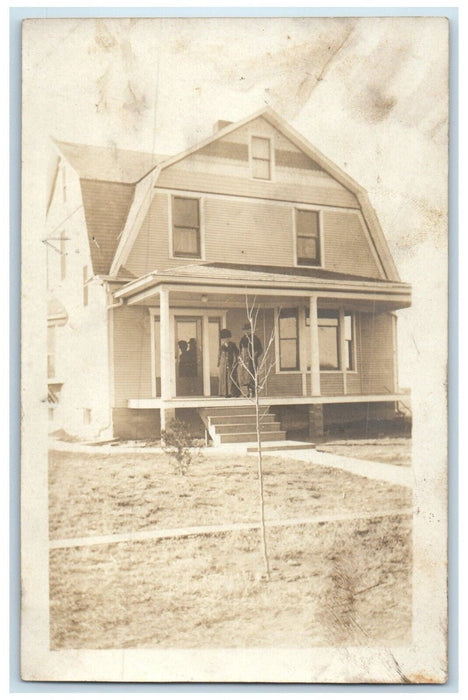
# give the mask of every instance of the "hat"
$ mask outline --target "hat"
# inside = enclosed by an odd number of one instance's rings
[[[251,324],[249,323],[247,323],[243,325],[243,330],[246,331],[250,331],[252,330],[251,328]]]
[[[228,329],[222,329],[220,332],[220,339],[232,338],[232,334],[230,330]]]

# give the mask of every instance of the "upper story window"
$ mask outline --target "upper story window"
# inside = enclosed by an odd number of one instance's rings
[[[253,178],[257,179],[272,180],[272,162],[271,141],[267,138],[251,136],[251,170]]]
[[[201,258],[200,214],[200,200],[192,198],[172,197],[172,254],[176,257],[182,257]]]
[[[299,340],[298,317],[298,311],[295,307],[291,309],[282,309],[279,314],[278,321],[278,337],[279,367],[280,371],[294,371],[299,369]]]
[[[320,220],[319,211],[295,209],[295,220],[297,265],[304,265],[317,266],[321,265],[320,238]]]

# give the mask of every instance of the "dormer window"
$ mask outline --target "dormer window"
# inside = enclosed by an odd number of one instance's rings
[[[295,216],[296,248],[297,254],[297,265],[314,266],[318,266],[322,265],[321,258],[320,233],[320,218],[319,211],[309,210],[295,209]]]
[[[251,141],[251,169],[252,177],[255,179],[272,180],[272,159],[271,142],[269,138],[252,136]]]
[[[180,257],[201,258],[200,216],[200,204],[199,199],[179,197],[172,197],[172,242],[173,248],[172,252],[174,257]]]

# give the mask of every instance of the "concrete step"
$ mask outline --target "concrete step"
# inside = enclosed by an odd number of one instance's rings
[[[218,437],[221,444],[230,443],[257,442],[257,436],[255,432],[249,432],[247,433],[231,433],[219,434]],[[286,435],[286,431],[279,431],[266,433],[262,431],[261,438],[269,441],[278,440],[285,440]]]
[[[215,425],[215,431],[217,435],[233,433],[256,433],[256,427],[255,423],[250,423],[246,424],[235,424]],[[261,434],[267,434],[280,431],[281,425],[278,421],[266,424],[261,424]]]
[[[248,414],[243,415],[215,416],[210,416],[210,423],[214,426],[232,424],[255,424],[256,420],[255,414],[252,415]],[[260,414],[260,421],[261,425],[268,424],[276,421],[276,418],[274,414],[268,413],[264,415]]]

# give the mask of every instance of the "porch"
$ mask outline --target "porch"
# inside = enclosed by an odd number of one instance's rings
[[[391,404],[404,399],[398,388],[396,348],[396,309],[411,305],[408,285],[380,280],[361,280],[328,273],[330,279],[312,277],[312,270],[304,274],[267,273],[257,270],[234,270],[214,265],[186,265],[160,273],[156,272],[129,283],[114,293],[117,303],[125,311],[115,310],[115,325],[121,317],[121,335],[126,334],[126,344],[133,328],[146,328],[134,350],[135,373],[139,377],[132,390],[129,380],[129,351],[115,377],[118,384],[120,375],[125,376],[124,389],[119,396],[121,407],[131,411],[155,410],[159,412],[161,429],[165,429],[177,409],[213,410],[231,407],[233,411],[253,405],[246,396],[219,397],[217,365],[220,329],[230,328],[233,342],[239,342],[244,324],[252,318],[252,308],[255,312],[254,331],[264,348],[259,404],[265,408],[343,404]],[[190,343],[193,350],[194,364],[191,378],[184,375],[181,359]]]

